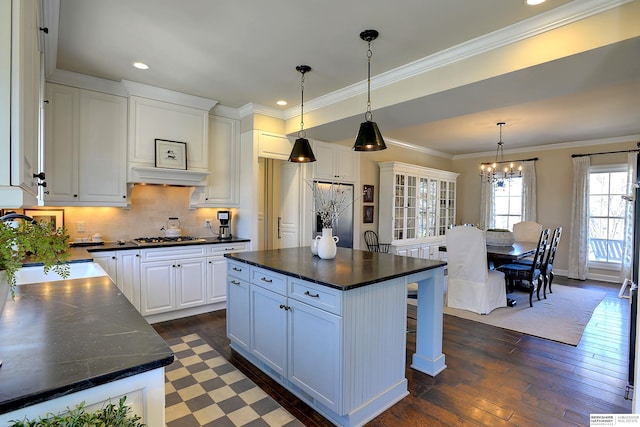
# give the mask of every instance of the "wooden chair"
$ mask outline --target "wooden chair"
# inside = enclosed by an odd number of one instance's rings
[[[557,227],[554,231],[547,251],[543,260],[541,272],[543,276],[543,293],[545,300],[547,289],[552,293],[551,286],[554,277],[553,268],[553,264],[559,244],[560,238],[562,234],[562,227]],[[531,259],[516,260],[516,263],[521,264],[531,265],[532,261]]]
[[[390,253],[390,243],[379,243],[377,233],[371,230],[367,230],[364,234],[364,238],[369,252]]]
[[[515,281],[520,281],[523,286],[527,286],[529,293],[529,297],[530,307],[533,307],[532,300],[534,291],[537,291],[537,297],[540,301],[540,281],[542,274],[542,266],[545,254],[549,241],[550,229],[544,229],[540,234],[536,251],[530,265],[519,263],[504,264],[496,269],[503,272],[505,276],[505,286],[508,289],[514,286]]]

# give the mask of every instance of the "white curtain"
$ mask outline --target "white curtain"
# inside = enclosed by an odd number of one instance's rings
[[[535,161],[528,161],[523,164],[522,186],[523,184],[522,207],[523,221],[528,221],[537,222],[537,217],[536,212],[537,208],[536,195],[537,190],[536,188],[536,184]]]
[[[633,236],[634,220],[634,203],[630,201],[625,203],[625,218],[623,242],[623,253],[620,276],[620,280],[632,279]],[[627,160],[627,189],[626,194],[635,198],[635,187],[637,175],[637,162],[638,152],[629,152]]]
[[[494,228],[495,224],[494,217],[494,204],[493,200],[494,192],[494,185],[489,182],[482,181],[481,185],[480,206],[480,222],[479,227],[484,230]]]
[[[570,238],[568,278],[583,280],[587,279],[588,265],[588,216],[589,210],[588,205],[590,160],[589,156],[573,158],[574,181],[572,199],[572,211],[570,229]]]

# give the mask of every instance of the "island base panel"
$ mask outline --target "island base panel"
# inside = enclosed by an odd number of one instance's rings
[[[394,405],[408,395],[408,381],[404,378],[396,384],[376,396],[366,403],[362,405],[357,409],[348,414],[340,415],[318,402],[289,381],[278,374],[265,364],[238,346],[232,341],[230,347],[241,356],[259,368],[277,382],[287,389],[297,397],[323,416],[336,425],[352,427],[362,426],[373,419],[380,414]]]

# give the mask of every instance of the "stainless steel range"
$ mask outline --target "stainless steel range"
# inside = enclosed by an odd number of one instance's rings
[[[198,243],[205,242],[205,239],[191,236],[167,237],[163,236],[159,237],[141,237],[131,240],[131,242],[139,246],[152,245],[170,245],[183,244]]]

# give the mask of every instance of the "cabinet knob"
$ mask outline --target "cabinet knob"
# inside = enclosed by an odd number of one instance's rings
[[[112,256],[111,259],[116,260],[117,259],[116,256]]]
[[[74,194],[73,197],[76,198],[79,196],[76,194]]]
[[[33,178],[37,178],[41,180],[44,180],[45,178],[45,172],[41,172],[37,174],[33,174]]]

